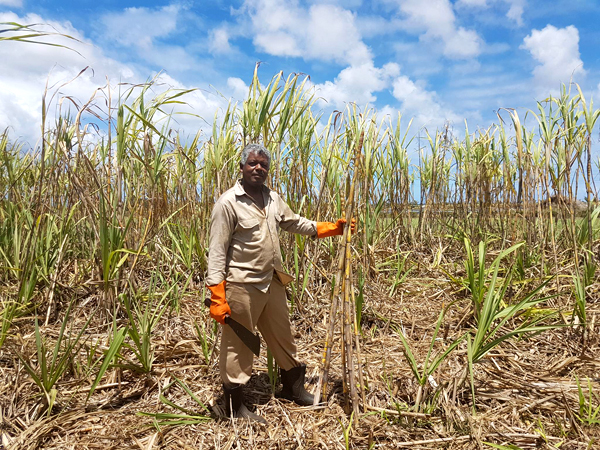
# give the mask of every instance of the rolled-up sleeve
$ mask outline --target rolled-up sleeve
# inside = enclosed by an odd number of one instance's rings
[[[209,244],[208,267],[206,280],[206,285],[211,286],[219,284],[226,278],[227,262],[227,257],[235,224],[235,216],[227,203],[223,201],[217,201],[213,209],[211,218]]]
[[[279,224],[280,228],[288,232],[293,233],[310,236],[315,236],[317,232],[316,222],[307,219],[293,212],[291,209],[279,195],[277,195],[278,209],[277,207],[280,218]]]

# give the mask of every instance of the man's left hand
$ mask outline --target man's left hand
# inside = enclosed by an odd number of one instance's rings
[[[338,219],[335,223],[329,222],[317,222],[317,238],[323,238],[331,236],[343,235],[344,226],[347,222],[346,219]],[[353,218],[351,221],[351,225],[350,230],[353,235],[356,230],[356,219]]]

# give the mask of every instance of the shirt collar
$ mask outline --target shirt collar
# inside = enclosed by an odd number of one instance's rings
[[[241,196],[246,195],[246,193],[243,187],[242,182],[242,178],[238,179],[234,187],[234,191],[236,196]],[[263,185],[262,187],[263,193],[264,194],[269,198],[270,190],[267,186]]]

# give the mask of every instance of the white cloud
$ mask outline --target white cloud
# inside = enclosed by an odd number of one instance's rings
[[[338,6],[330,4],[313,4],[307,9],[300,6],[297,1],[283,2],[276,0],[246,0],[245,7],[251,19],[253,40],[259,50],[275,56],[299,57],[355,65],[370,61],[372,57],[371,52],[362,40],[353,13]]]
[[[285,31],[281,30],[275,30],[270,32],[260,33],[254,38],[254,43],[263,51],[272,55],[279,56],[288,56],[297,57],[302,56],[301,50],[298,46],[298,43],[296,38]]]
[[[0,130],[11,128],[11,137],[26,141],[33,145],[39,140],[41,125],[41,100],[47,81],[49,87],[48,102],[52,94],[56,93],[53,102],[48,105],[48,127],[52,128],[61,100],[68,96],[76,100],[79,105],[86,103],[96,90],[106,85],[107,76],[113,89],[112,98],[115,103],[120,89],[121,93],[128,89],[128,85],[119,87],[117,83],[136,84],[145,82],[152,73],[150,69],[131,66],[108,57],[78,30],[68,22],[51,21],[34,14],[19,16],[13,13],[0,13],[0,22],[39,23],[37,29],[66,34],[75,37],[79,42],[54,35],[44,40],[67,46],[76,51],[57,47],[6,41],[0,45],[0,61],[12,61],[0,70]],[[217,109],[226,106],[227,101],[220,95],[211,96],[202,91],[195,91],[180,99],[190,104],[179,108],[201,116],[208,121],[212,120]],[[193,133],[206,124],[196,117],[177,115],[173,126]],[[163,73],[158,83],[151,90],[156,94],[171,87],[184,89],[189,87]],[[106,110],[104,98],[99,94],[97,101],[99,108]],[[62,101],[63,115],[71,105],[71,101]],[[71,82],[87,65],[88,70]]]
[[[340,72],[333,82],[328,80],[324,83],[315,85],[317,95],[320,101],[337,108],[343,108],[346,103],[353,102],[361,106],[366,104],[375,102],[377,98],[374,93],[390,87],[392,79],[400,74],[400,67],[394,63],[389,63],[380,68],[375,67],[371,62],[360,65],[347,67]]]
[[[222,27],[211,30],[209,34],[209,47],[211,52],[216,53],[229,53],[232,49],[229,41],[230,37],[228,29],[223,26]]]
[[[177,113],[171,116],[170,128],[181,133],[182,136],[193,135],[199,130],[210,133],[212,128],[212,122],[215,117],[215,113],[222,112],[227,107],[228,101],[226,98],[220,95],[212,95],[201,89],[196,89],[177,99],[185,102],[185,105],[172,105],[172,111]],[[182,83],[166,74],[160,74],[159,84],[153,92],[156,95],[168,89],[185,90],[190,89],[190,86]],[[171,110],[165,110],[165,112],[171,112]]]
[[[317,58],[327,60],[337,59],[339,54],[343,55],[340,60],[354,64],[359,64],[371,59],[371,53],[365,44],[361,41],[361,37],[355,24],[355,16],[350,12],[331,5],[315,5],[310,8],[310,20],[307,27],[308,47]]]
[[[472,7],[485,9],[490,7],[492,3],[497,3],[501,2],[509,5],[509,8],[506,14],[506,17],[512,20],[518,26],[523,26],[523,21],[522,17],[524,13],[524,8],[526,4],[526,0],[488,0],[464,0],[458,0],[456,3],[457,7],[468,8],[472,8]]]
[[[422,84],[414,82],[406,76],[400,74],[400,67],[394,63],[389,63],[380,68],[376,67],[371,63],[366,63],[362,65],[347,67],[339,73],[335,80],[315,85],[316,93],[322,106],[326,105],[330,108],[343,109],[345,104],[353,102],[362,107],[369,103],[372,104],[377,100],[376,93],[390,91],[399,103],[399,108],[389,105],[384,106],[380,111],[384,116],[389,115],[395,120],[399,110],[407,121],[414,117],[414,127],[426,126],[431,129],[441,127],[447,122],[460,122],[461,118],[451,110],[444,107],[437,97],[435,92],[427,91]]]
[[[0,0],[0,5],[5,6],[11,7],[15,7],[19,8],[23,6],[23,1],[21,0]]]
[[[13,13],[0,13],[0,22],[35,23],[44,23],[48,25],[37,25],[36,30],[69,35],[79,40],[79,42],[55,35],[38,40],[67,46],[73,50],[52,46],[6,41],[0,45],[0,61],[11,61],[11,64],[6,64],[0,72],[0,130],[10,126],[19,136],[33,144],[39,137],[41,125],[41,100],[46,83],[54,90],[72,79],[88,65],[92,68],[66,86],[60,88],[60,97],[70,95],[82,102],[86,102],[95,90],[106,83],[105,75],[110,75],[115,85],[118,81],[129,82],[134,81],[133,71],[129,67],[107,58],[68,22],[61,22],[48,21],[35,14],[19,16]],[[52,115],[54,106],[50,106],[48,112]]]
[[[447,122],[459,122],[461,118],[452,111],[444,108],[438,99],[436,93],[431,91],[427,91],[425,88],[409,79],[407,76],[398,76],[393,83],[393,95],[401,104],[400,110],[402,111],[404,117],[415,117],[415,126],[419,127],[424,126],[430,129],[440,128]]]
[[[177,22],[181,7],[177,5],[170,5],[157,9],[152,9],[143,7],[137,8],[138,7],[126,8],[123,12],[117,13],[109,13],[104,15],[99,19],[102,26],[102,35],[105,39],[115,41],[124,46],[136,46],[147,51],[151,49],[156,39],[168,36],[177,29]]]
[[[249,86],[245,84],[245,83],[242,79],[235,77],[230,77],[227,81],[227,87],[231,90],[231,94],[234,99],[238,101],[242,101],[246,99],[248,95],[249,91]]]
[[[445,41],[444,48],[444,52],[445,56],[455,59],[467,59],[481,54],[482,40],[475,31],[467,30],[462,27],[460,27],[452,33],[444,37]]]
[[[176,45],[166,45],[160,44],[154,46],[152,50],[143,55],[143,60],[159,70],[165,70],[173,73],[178,71],[205,70],[197,58],[188,53],[186,49]]]
[[[264,52],[278,56],[299,56],[299,49],[296,42],[298,39],[297,33],[302,33],[301,24],[306,25],[306,12],[299,7],[296,1],[286,3],[275,0],[247,0],[245,5],[251,18],[253,27],[254,43]]]
[[[451,2],[447,0],[431,0],[427,1],[417,0],[398,0],[400,10],[406,17],[405,25],[407,29],[417,32],[426,31],[420,38],[425,40],[442,43],[442,52],[446,57],[454,59],[466,59],[478,56],[481,52],[483,41],[475,31],[457,26],[456,19]]]
[[[527,0],[505,0],[505,2],[509,4],[510,8],[506,15],[510,19],[514,21],[518,26],[523,26],[523,21],[522,17],[524,12],[524,8]]]
[[[539,63],[533,70],[533,74],[536,86],[540,92],[547,93],[548,89],[555,91],[559,88],[560,83],[569,83],[572,77],[579,75],[584,76],[585,72],[579,50],[579,31],[572,25],[565,28],[557,28],[548,24],[543,30],[532,30],[531,34],[525,37],[521,47],[529,51],[534,59]]]

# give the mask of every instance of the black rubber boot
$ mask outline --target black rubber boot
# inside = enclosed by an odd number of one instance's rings
[[[301,406],[312,406],[314,401],[314,396],[308,392],[306,390],[304,386],[305,380],[306,365],[301,365],[286,371],[286,370],[281,369],[281,377],[283,388],[280,394],[281,397],[295,402],[296,403]]]
[[[267,423],[265,419],[249,410],[243,403],[243,385],[237,385],[230,387],[223,385],[226,411],[227,417],[231,417],[245,419],[251,421],[265,424]]]

